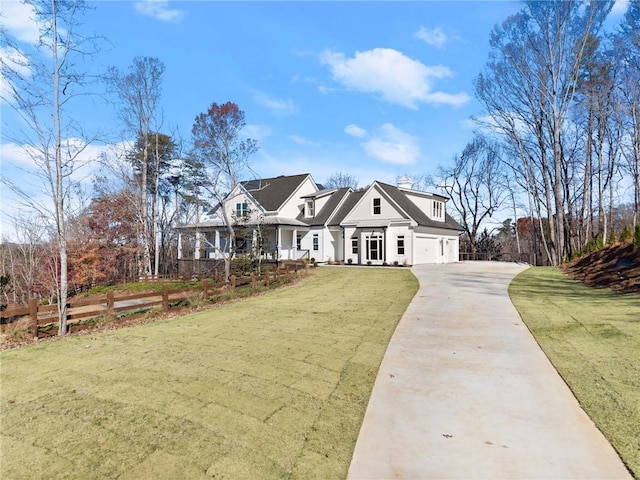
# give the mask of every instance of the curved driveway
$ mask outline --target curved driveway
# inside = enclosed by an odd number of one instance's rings
[[[525,267],[514,264],[490,262],[474,262],[439,265],[414,266],[412,270],[420,282],[420,288],[396,329],[381,365],[355,449],[348,476],[352,480],[378,479],[631,479],[616,453],[578,404],[571,392],[552,366],[520,319],[508,296],[507,288],[512,278]]]

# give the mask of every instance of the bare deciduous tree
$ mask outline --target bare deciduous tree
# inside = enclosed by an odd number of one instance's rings
[[[357,189],[359,182],[357,178],[353,175],[341,172],[336,172],[329,176],[323,186],[328,189],[347,188]]]
[[[449,195],[452,206],[459,215],[460,223],[469,240],[472,254],[476,251],[479,230],[482,222],[489,218],[500,207],[506,196],[507,188],[502,181],[500,153],[498,145],[489,142],[486,138],[476,136],[454,160],[454,166],[449,168],[440,167],[438,174],[442,180],[441,188]]]
[[[35,175],[47,200],[39,202],[33,192],[25,191],[19,183],[11,179],[3,178],[3,182],[17,193],[27,206],[38,211],[45,218],[53,218],[53,229],[59,264],[57,273],[59,330],[60,335],[66,335],[67,329],[68,267],[67,236],[67,222],[69,202],[73,187],[73,175],[80,166],[82,153],[93,139],[87,136],[79,122],[68,115],[68,108],[74,100],[88,94],[87,84],[94,79],[83,70],[83,58],[96,52],[96,38],[84,36],[80,30],[80,19],[86,8],[85,2],[78,0],[29,0],[39,29],[39,38],[37,46],[31,46],[12,38],[6,30],[2,30],[2,47],[4,51],[0,63],[6,88],[1,93],[2,97],[13,109],[26,127],[17,132],[3,131],[3,136],[23,146],[25,152],[36,167]]]
[[[149,275],[153,274],[151,256],[152,245],[154,241],[152,223],[148,213],[149,203],[149,185],[155,185],[160,172],[160,168],[153,168],[153,163],[159,163],[160,159],[154,153],[154,141],[159,137],[151,135],[152,131],[157,131],[160,119],[159,112],[159,104],[162,91],[161,84],[165,68],[164,64],[155,57],[135,57],[127,73],[123,73],[114,67],[110,68],[106,81],[117,94],[121,104],[120,117],[128,132],[133,135],[136,142],[140,142],[140,154],[133,157],[135,170],[140,173],[140,182],[139,217],[143,249],[143,257],[140,270],[140,275]],[[156,178],[149,178],[149,172],[155,174]]]
[[[249,169],[249,157],[259,149],[255,140],[241,137],[241,132],[245,125],[245,119],[244,112],[234,103],[228,102],[221,105],[213,103],[206,112],[198,115],[195,120],[192,130],[194,146],[194,152],[204,168],[208,181],[201,186],[209,194],[220,207],[222,218],[227,230],[228,240],[223,254],[225,263],[225,279],[230,277],[230,263],[234,253],[235,245],[235,235],[233,221],[228,213],[224,203],[225,198],[238,183],[242,174]]]
[[[545,211],[550,227],[549,253],[552,264],[559,264],[570,252],[566,238],[567,186],[569,169],[566,163],[572,159],[567,136],[568,121],[578,85],[581,68],[589,52],[590,41],[597,35],[612,6],[613,1],[552,1],[546,2],[526,1],[524,9],[495,28],[490,38],[491,52],[485,71],[476,81],[476,95],[485,107],[490,118],[489,126],[504,135],[509,143],[516,146],[521,153],[521,160],[528,163],[524,169],[529,172],[530,192],[536,191],[537,209]]]

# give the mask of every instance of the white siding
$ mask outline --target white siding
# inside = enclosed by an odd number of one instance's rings
[[[327,240],[327,244],[325,252],[327,252],[327,261],[329,258],[335,261],[339,261],[344,260],[343,235],[343,231],[328,231],[324,230]]]
[[[315,193],[317,189],[310,177],[307,177],[301,184],[298,189],[288,201],[287,200],[278,213],[279,216],[289,218],[296,218],[303,209],[305,201],[301,197]]]
[[[372,220],[379,221],[381,225],[386,225],[389,221],[396,220],[400,220],[404,219],[401,213],[390,203],[386,199],[383,193],[376,187],[369,189],[352,210],[345,218],[342,223],[347,224],[360,221]],[[381,212],[378,216],[373,214],[373,198],[380,198],[381,206]]]
[[[244,193],[240,193],[228,198],[225,202],[225,208],[230,222],[235,224],[234,220],[236,211],[236,204],[241,203],[247,203],[248,208],[250,212],[249,222],[257,223],[258,218],[260,213],[260,208],[257,204],[253,202],[251,198]]]
[[[387,231],[386,238],[387,236],[386,249],[386,262],[391,265],[395,262],[399,264],[413,264],[412,253],[413,240],[412,242],[413,232],[407,227],[390,227]],[[399,254],[397,249],[399,236],[404,236],[404,254]]]
[[[358,237],[358,254],[353,254],[352,241],[356,234],[356,229],[352,227],[346,227],[344,231],[345,251],[345,261],[352,260],[352,263],[356,264],[359,263],[359,254],[361,250],[361,242]]]
[[[404,191],[408,198],[417,206],[431,219],[437,221],[445,222],[445,202],[440,199],[412,193]],[[442,204],[442,215],[439,217],[434,216],[434,202],[438,201]]]

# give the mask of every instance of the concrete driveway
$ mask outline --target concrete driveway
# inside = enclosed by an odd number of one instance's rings
[[[571,392],[542,352],[511,303],[506,291],[511,279],[525,267],[514,264],[489,262],[472,262],[452,264],[415,266],[412,270],[420,282],[420,288],[398,325],[381,365],[355,449],[347,479],[627,479],[631,478],[616,453],[580,407]]]

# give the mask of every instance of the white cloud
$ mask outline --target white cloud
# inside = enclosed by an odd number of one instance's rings
[[[415,164],[421,154],[417,139],[411,135],[404,132],[390,123],[386,123],[375,131],[372,138],[363,143],[363,147],[365,151],[370,157],[375,158],[385,163],[404,165]]]
[[[28,43],[35,44],[39,41],[39,29],[33,5],[13,0],[2,0],[0,3],[0,26],[19,41]]]
[[[246,124],[242,131],[242,136],[245,137],[257,140],[259,142],[271,136],[272,132],[270,128],[264,125],[256,124]]]
[[[82,140],[75,138],[68,138],[63,143],[63,149],[71,155],[75,156],[74,163],[74,172],[71,178],[77,181],[81,181],[91,176],[98,168],[100,159],[105,155],[117,157],[122,157],[127,149],[131,147],[131,142],[103,145],[93,144],[86,145]],[[37,162],[41,156],[40,152],[30,146],[9,142],[0,145],[0,154],[5,164],[20,168],[20,175],[26,175],[39,169]],[[20,178],[9,178],[13,183],[21,184]]]
[[[431,29],[421,26],[419,30],[414,34],[414,37],[419,39],[430,45],[440,48],[446,43],[448,39],[446,35],[441,28],[438,27]]]
[[[417,103],[460,105],[465,103],[470,99],[466,93],[450,94],[432,91],[434,81],[441,79],[452,77],[454,73],[447,67],[442,65],[428,66],[393,49],[383,48],[378,48],[363,52],[356,52],[354,58],[347,58],[344,53],[325,51],[321,56],[321,62],[329,66],[334,79],[344,84],[347,88],[366,93],[378,93],[383,100],[393,104],[397,104],[413,109],[417,109]]]
[[[142,1],[134,2],[134,7],[137,12],[141,14],[160,21],[171,22],[179,22],[184,16],[184,12],[177,9],[172,9],[168,7],[170,1],[166,0],[146,0]]]
[[[321,144],[312,140],[296,135],[290,135],[289,138],[294,142],[297,144],[302,146],[317,147],[321,146]]]
[[[0,144],[0,155],[4,162],[10,163],[17,166],[26,167],[33,167],[34,165],[28,153],[27,148],[12,142]]]
[[[345,127],[344,132],[348,135],[358,138],[362,138],[366,136],[367,132],[366,130],[354,124],[350,124]]]
[[[615,0],[614,4],[610,13],[614,16],[621,16],[625,14],[629,6],[629,0]]]
[[[254,97],[256,102],[264,107],[276,112],[287,115],[291,115],[296,113],[297,109],[294,102],[291,100],[286,100],[273,97],[266,94],[262,92],[254,91]]]
[[[8,182],[0,188],[2,207],[0,211],[0,225],[8,226],[13,223],[13,219],[22,217],[29,212],[33,213],[34,206],[40,213],[51,212],[53,206],[49,187],[41,169],[39,169],[34,160],[34,155],[38,156],[38,152],[27,146],[14,143],[2,143],[0,147],[0,158],[2,158],[2,180]],[[105,156],[108,160],[109,165],[113,166],[123,162],[125,152],[132,147],[132,142],[125,142],[106,145],[90,144],[80,152],[83,142],[78,139],[70,138],[63,143],[74,153],[78,153],[76,161],[76,168],[70,178],[75,184],[72,195],[67,199],[67,204],[74,209],[79,198],[75,196],[80,190],[86,192],[90,190],[92,185],[91,181],[102,165],[98,160]],[[15,191],[8,185],[14,185],[21,193]],[[2,231],[3,235],[10,232]]]

